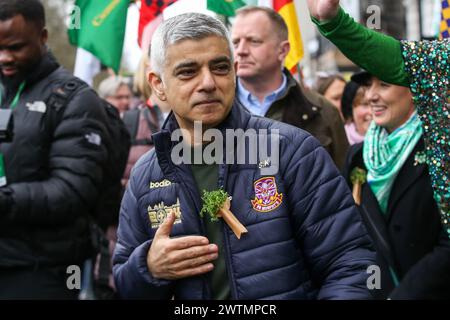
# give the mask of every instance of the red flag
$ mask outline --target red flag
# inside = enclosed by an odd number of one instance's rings
[[[142,35],[145,28],[149,24],[157,17],[161,14],[165,8],[173,3],[178,0],[142,0],[141,3],[140,16],[138,34],[138,42],[142,49]]]

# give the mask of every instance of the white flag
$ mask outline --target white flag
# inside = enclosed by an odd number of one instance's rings
[[[77,48],[76,58],[75,62],[74,73],[75,76],[81,79],[91,86],[93,85],[93,80],[96,74],[100,72],[101,65],[99,60],[93,55],[89,52],[81,48]]]

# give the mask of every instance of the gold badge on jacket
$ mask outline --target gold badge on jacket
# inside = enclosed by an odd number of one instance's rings
[[[149,205],[148,208],[148,213],[150,222],[152,228],[158,228],[165,220],[169,213],[174,212],[175,214],[175,220],[174,224],[181,223],[181,216],[180,203],[178,197],[175,204],[167,206],[162,202],[153,206]]]

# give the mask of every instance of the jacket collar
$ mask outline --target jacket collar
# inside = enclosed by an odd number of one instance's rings
[[[45,78],[58,68],[60,66],[53,54],[49,51],[45,53],[35,68],[27,75],[26,80],[28,85],[31,85],[39,81],[44,78]]]
[[[175,178],[176,170],[176,166],[171,159],[171,152],[175,145],[179,143],[178,141],[171,141],[171,136],[174,131],[179,128],[178,123],[172,110],[163,125],[161,131],[153,134],[152,137],[154,142],[155,150],[159,164],[163,172],[170,177]],[[246,128],[251,117],[251,114],[240,103],[236,98],[229,113],[222,123],[217,126],[217,129],[224,133],[226,129],[244,129]]]
[[[20,81],[17,83],[15,83],[10,87],[6,85],[8,82],[4,80],[3,76],[0,72],[0,82],[3,88],[3,93],[5,96],[5,101],[11,100],[13,95],[15,95],[17,88],[23,80],[27,81],[26,82],[26,88],[31,86],[42,79],[45,78],[54,71],[60,66],[51,52],[47,51],[35,65],[31,67],[29,72],[25,75],[24,79]]]
[[[306,89],[296,81],[289,71],[285,68],[283,71],[287,78],[287,87],[283,95],[278,98],[274,103],[272,107],[280,108],[281,107],[284,109],[283,114],[283,122],[302,127],[321,112],[321,107],[320,103],[313,102],[307,98]]]
[[[287,89],[281,97],[280,95],[280,99],[284,98],[288,93],[291,90],[297,87],[298,85],[298,83],[294,78],[290,72],[285,68],[283,69],[283,73],[286,77],[287,81]]]
[[[305,88],[294,79],[288,69],[284,68],[283,73],[286,77],[287,81],[286,86],[282,93],[272,104],[267,112],[267,115],[272,108],[283,108],[283,112],[282,121],[286,123],[301,127],[320,113],[322,106],[318,103],[312,102],[306,97]],[[236,94],[238,89],[236,85]]]

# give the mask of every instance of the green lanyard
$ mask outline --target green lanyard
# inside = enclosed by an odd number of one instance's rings
[[[17,105],[20,98],[20,96],[24,89],[26,82],[27,81],[23,81],[20,85],[14,98],[10,105],[10,109],[13,110],[14,110]],[[0,106],[2,102],[2,98],[0,94]]]
[[[0,187],[7,185],[7,180],[5,172],[4,155],[0,153]],[[10,110],[14,110],[17,105],[20,98],[20,96],[24,89],[26,82],[27,81],[23,81],[20,85],[12,102],[10,105]],[[2,97],[0,93],[0,107],[2,103]]]

